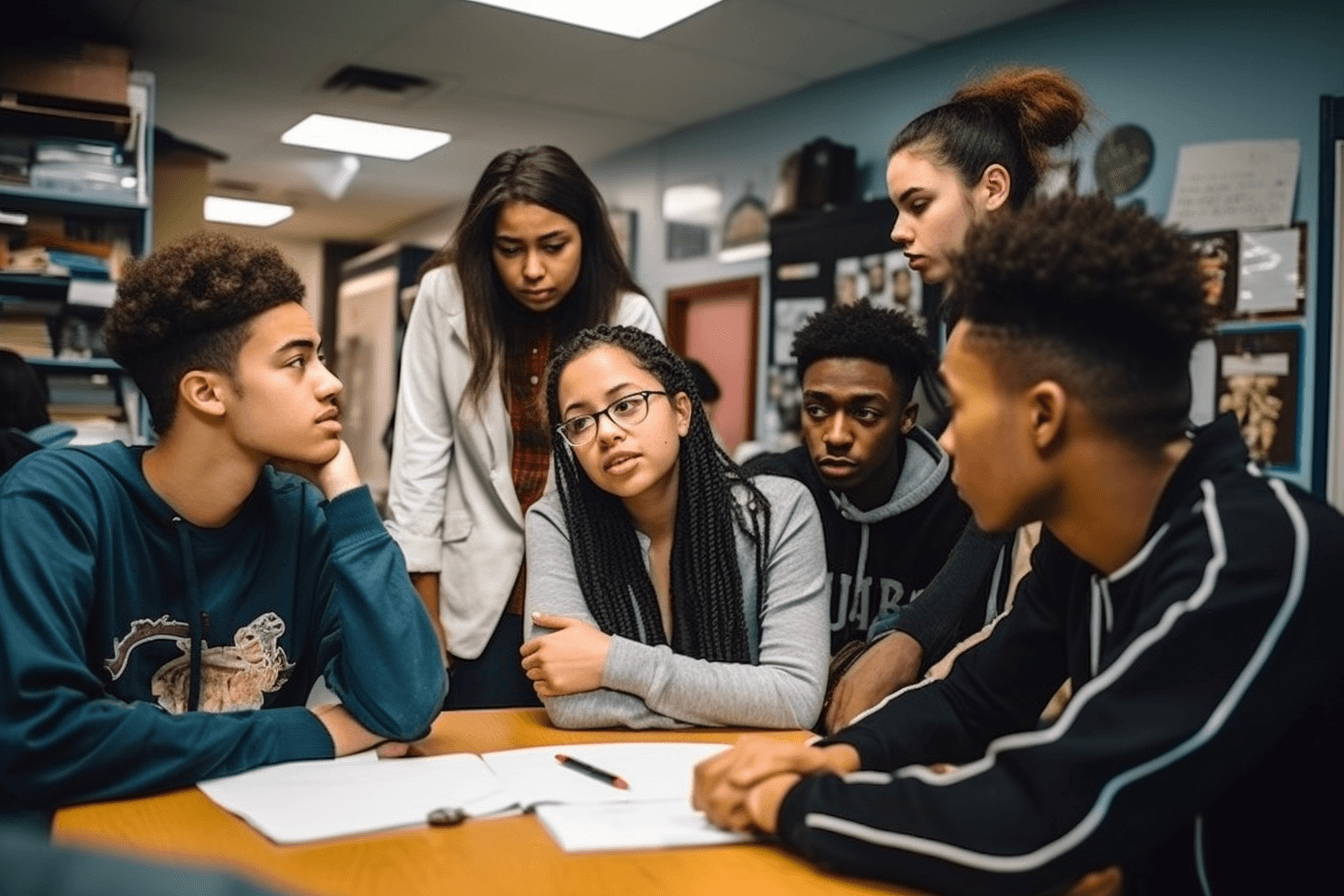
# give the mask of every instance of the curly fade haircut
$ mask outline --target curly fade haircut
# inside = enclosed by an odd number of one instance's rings
[[[163,435],[174,422],[178,383],[192,369],[205,369],[232,375],[238,353],[248,334],[248,322],[259,314],[287,302],[302,302],[305,288],[298,274],[274,247],[217,233],[199,232],[129,264],[118,285],[118,296],[107,316],[104,331],[110,356],[128,371],[146,398],[157,434]]]
[[[1189,364],[1192,347],[1210,334],[1211,322],[1194,251],[1187,239],[1134,208],[1118,208],[1103,196],[1065,196],[1036,203],[1011,216],[995,216],[970,230],[963,253],[954,260],[949,312],[968,323],[967,338],[989,354],[1001,384],[1018,389],[1051,378],[1079,397],[1112,433],[1147,450],[1164,444],[1186,431],[1191,397]]]
[[[684,392],[693,404],[690,427],[679,448],[680,471],[671,560],[673,630],[671,648],[677,653],[711,661],[750,663],[741,574],[737,564],[734,527],[741,528],[755,544],[757,625],[764,609],[770,507],[767,500],[717,444],[687,365],[655,337],[634,327],[601,325],[581,331],[554,353],[547,370],[545,400],[552,431],[557,487],[568,525],[577,577],[589,608],[602,631],[653,645],[667,644],[655,593],[631,519],[621,500],[593,484],[556,428],[561,423],[558,384],[565,367],[579,356],[602,346],[618,347],[657,379],[670,398]],[[735,486],[746,491],[745,511],[731,492]]]
[[[901,391],[903,404],[910,401],[921,372],[933,366],[936,356],[919,323],[908,313],[894,309],[877,308],[865,299],[853,304],[835,304],[811,316],[793,337],[793,354],[797,360],[798,377],[801,382],[807,368],[816,361],[833,358],[863,358],[887,365]]]

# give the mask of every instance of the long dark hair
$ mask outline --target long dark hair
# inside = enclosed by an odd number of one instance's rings
[[[915,118],[890,142],[888,158],[910,146],[927,149],[937,162],[955,168],[966,187],[974,186],[991,164],[1002,164],[1010,175],[1009,207],[1020,208],[1034,193],[1049,163],[1051,148],[1064,145],[1083,124],[1089,104],[1081,89],[1062,72],[1048,68],[1009,67],[960,88],[950,101]]]
[[[666,643],[656,596],[629,514],[619,499],[593,484],[556,428],[561,421],[557,386],[564,368],[577,357],[602,345],[624,349],[639,367],[653,375],[670,397],[684,392],[692,402],[691,426],[679,445],[680,470],[671,559],[673,633],[671,647],[677,653],[711,661],[753,663],[748,647],[742,578],[737,561],[734,530],[739,527],[755,544],[757,620],[764,612],[769,524],[769,502],[717,444],[688,367],[658,339],[635,327],[602,325],[582,331],[555,352],[548,368],[545,393],[558,491],[566,517],[577,575],[589,608],[602,631],[653,644]],[[745,510],[731,491],[736,487],[746,490]]]
[[[528,319],[522,315],[535,315],[515,301],[500,281],[493,262],[493,245],[499,212],[509,202],[524,202],[544,207],[573,221],[581,236],[581,269],[571,293],[551,312],[554,345],[581,329],[611,320],[622,292],[642,292],[624,262],[599,191],[570,155],[554,146],[537,146],[500,152],[488,165],[475,186],[465,212],[450,241],[426,262],[424,270],[454,263],[463,290],[468,338],[473,367],[464,391],[469,405],[478,406],[512,337]]]

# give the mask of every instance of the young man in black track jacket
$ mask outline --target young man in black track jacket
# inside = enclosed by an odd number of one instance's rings
[[[1332,827],[1319,819],[1335,807],[1344,779],[1338,760],[1344,659],[1335,642],[1344,624],[1344,519],[1325,503],[1253,467],[1232,417],[1189,433],[1189,354],[1208,329],[1196,264],[1185,240],[1134,210],[1116,210],[1106,199],[1068,197],[1040,204],[973,232],[955,271],[956,323],[943,364],[954,415],[941,443],[956,457],[954,480],[981,527],[993,533],[1041,519],[1046,531],[1013,606],[990,637],[961,656],[948,678],[900,692],[816,747],[745,742],[698,768],[694,802],[724,827],[774,832],[787,847],[840,872],[885,879],[945,894],[1029,893],[1067,885],[1090,871],[1119,864],[1127,894],[1309,892],[1336,876]],[[1058,721],[1041,729],[1035,719],[1057,683],[1070,676],[1075,694]]]

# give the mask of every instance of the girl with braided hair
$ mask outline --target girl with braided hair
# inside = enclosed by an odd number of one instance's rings
[[[531,507],[526,522],[529,568],[526,604],[533,638],[522,646],[523,667],[554,723],[562,727],[721,725],[787,728],[810,727],[819,715],[828,657],[827,600],[822,532],[810,495],[801,485],[777,476],[745,477],[716,443],[688,367],[658,340],[637,328],[604,325],[582,331],[553,354],[546,379],[546,411],[552,430],[556,488]]]

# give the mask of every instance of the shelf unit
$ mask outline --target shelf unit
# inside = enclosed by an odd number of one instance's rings
[[[140,256],[150,250],[152,233],[152,152],[154,80],[150,72],[129,73],[126,104],[112,104],[0,89],[0,148],[12,158],[22,157],[24,147],[52,138],[117,143],[126,165],[134,169],[133,182],[105,183],[92,178],[42,178],[40,184],[22,181],[29,171],[0,170],[0,237],[17,250],[31,239],[39,244],[54,233],[69,251],[91,246],[95,254],[108,254],[113,269],[118,255]],[[29,350],[21,352],[45,379],[50,392],[53,417],[115,415],[125,422],[128,436],[134,442],[152,441],[146,404],[129,377],[103,353],[99,330],[114,288],[98,281],[18,271],[0,271],[0,344],[17,340],[22,332],[40,339],[39,319],[45,323],[49,350],[28,342]],[[88,337],[87,352],[72,343]]]

